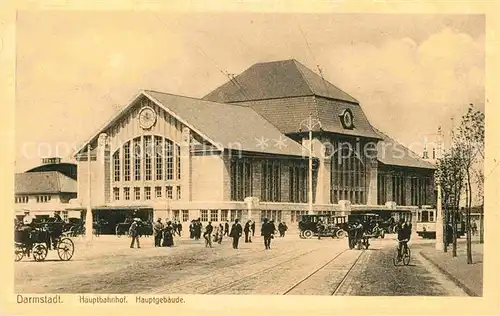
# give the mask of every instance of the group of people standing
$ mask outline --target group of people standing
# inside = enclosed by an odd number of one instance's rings
[[[155,247],[171,247],[175,244],[173,238],[176,234],[181,237],[182,229],[182,223],[175,221],[172,223],[171,221],[167,221],[165,225],[162,223],[162,219],[159,217],[153,226],[153,232],[155,243]]]

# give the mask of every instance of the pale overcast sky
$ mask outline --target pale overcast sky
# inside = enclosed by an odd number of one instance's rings
[[[325,78],[360,101],[362,108],[373,125],[405,144],[421,142],[426,135],[435,134],[438,124],[449,130],[452,116],[457,122],[471,102],[484,110],[484,43],[485,21],[483,16],[475,15],[272,14],[229,13],[221,14],[165,14],[150,12],[53,12],[19,12],[18,16],[17,37],[16,171],[21,172],[40,163],[36,148],[44,142],[42,155],[54,155],[58,142],[61,155],[66,158],[77,147],[113,116],[143,88],[200,98],[227,80],[220,70],[238,74],[257,62],[294,58],[317,72],[316,63],[322,68]],[[307,47],[302,32],[307,38],[311,51]]]

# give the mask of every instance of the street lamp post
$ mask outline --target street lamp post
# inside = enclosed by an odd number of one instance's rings
[[[93,238],[92,233],[93,217],[92,219],[91,197],[91,148],[90,143],[87,148],[88,169],[87,176],[87,206],[85,223],[85,229],[86,241],[91,244]]]
[[[303,126],[307,128],[309,137],[309,158],[308,189],[308,202],[309,206],[308,210],[308,214],[313,214],[313,187],[312,189],[313,183],[312,178],[313,174],[312,169],[313,169],[312,162],[312,130],[316,127],[321,128],[321,124],[319,120],[315,119],[314,121],[312,118],[312,114],[310,114],[308,119],[301,122],[300,126],[301,130]]]
[[[440,178],[436,179],[437,193],[436,217],[436,240],[435,249],[440,251],[444,251],[444,238],[443,223],[442,200],[442,196]],[[436,158],[441,160],[442,156],[442,138],[441,127],[439,127],[438,132],[438,147],[436,153]]]

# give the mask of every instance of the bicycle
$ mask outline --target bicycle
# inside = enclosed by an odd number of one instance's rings
[[[411,251],[407,243],[409,239],[403,239],[405,240],[398,241],[398,247],[396,247],[396,250],[394,254],[393,261],[394,266],[397,266],[400,261],[402,261],[405,266],[409,265],[411,256]],[[402,243],[406,243],[402,254],[402,260],[398,260],[399,258],[399,250],[402,245]]]

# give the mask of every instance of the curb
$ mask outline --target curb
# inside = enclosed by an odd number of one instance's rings
[[[432,263],[432,265],[445,275],[459,287],[468,295],[474,297],[480,297],[482,296],[476,293],[451,274],[446,270],[440,266],[427,256],[424,252],[420,251],[419,254],[428,261]]]

